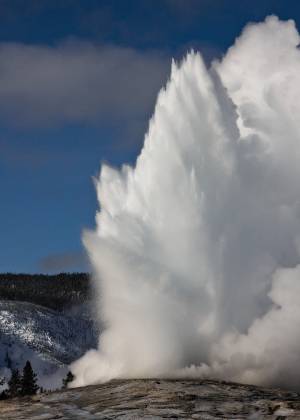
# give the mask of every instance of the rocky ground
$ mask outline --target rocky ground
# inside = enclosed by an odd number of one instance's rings
[[[6,401],[0,401],[0,418],[10,420],[30,419],[34,420],[67,419],[127,419],[232,419],[300,419],[300,394],[279,390],[207,380],[118,380],[104,384],[39,395],[32,398],[15,399]]]

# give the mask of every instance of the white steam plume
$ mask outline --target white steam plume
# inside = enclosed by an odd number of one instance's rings
[[[95,270],[95,283],[99,296],[99,315],[106,328],[100,337],[98,350],[89,352],[72,366],[76,386],[99,382],[119,377],[185,376],[189,375],[210,376],[251,383],[295,387],[300,383],[300,67],[299,35],[293,21],[282,22],[272,15],[263,23],[248,26],[221,62],[215,62],[208,71],[199,53],[191,52],[179,67],[173,62],[170,80],[166,88],[160,92],[143,148],[134,168],[125,166],[119,171],[103,165],[97,187],[101,210],[97,215],[97,230],[83,237]]]

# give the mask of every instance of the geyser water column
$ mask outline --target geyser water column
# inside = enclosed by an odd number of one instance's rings
[[[299,36],[293,21],[281,22],[272,15],[264,23],[248,26],[221,62],[215,62],[208,71],[199,53],[190,52],[179,67],[173,62],[170,80],[159,95],[143,148],[135,167],[123,166],[120,171],[103,165],[97,185],[97,192],[101,208],[96,217],[97,229],[84,235],[84,241],[94,268],[94,281],[98,296],[97,304],[101,321],[105,328],[99,339],[99,349],[90,351],[70,367],[76,378],[73,385],[77,386],[119,378],[200,375],[263,384],[297,385],[300,378],[300,264],[300,102],[300,69]]]

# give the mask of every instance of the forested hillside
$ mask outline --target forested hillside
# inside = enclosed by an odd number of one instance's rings
[[[63,273],[56,275],[43,275],[13,274],[0,274],[0,377],[4,378],[7,385],[11,375],[11,369],[22,369],[28,359],[38,377],[38,385],[48,389],[60,388],[67,371],[67,365],[80,357],[89,349],[96,348],[99,335],[99,325],[94,320],[89,289],[90,282],[88,273]]]
[[[0,300],[16,300],[38,304],[56,310],[62,310],[84,302],[89,298],[89,283],[90,285],[89,275],[85,273],[61,273],[56,275],[34,274],[36,275],[4,273],[0,275]]]

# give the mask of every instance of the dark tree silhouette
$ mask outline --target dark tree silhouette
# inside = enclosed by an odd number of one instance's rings
[[[66,376],[63,380],[62,383],[63,381],[63,389],[65,389],[69,386],[67,385],[74,380],[74,376],[71,371],[68,371],[67,375]]]
[[[0,400],[4,400],[8,398],[8,395],[6,390],[3,390],[0,394]],[[0,386],[4,385],[5,381],[5,378],[0,377]]]
[[[16,397],[20,395],[21,393],[22,386],[21,383],[21,377],[19,373],[18,369],[14,369],[13,368],[12,373],[10,380],[8,382],[9,390],[8,388],[8,393],[9,397]]]
[[[23,369],[23,374],[21,382],[22,389],[21,387],[21,394],[24,395],[32,395],[36,394],[39,388],[37,384],[37,377],[33,370],[29,361],[27,361]]]
[[[10,357],[9,356],[8,352],[6,352],[5,360],[4,361],[7,368],[10,369],[12,368],[12,362]]]
[[[7,393],[5,390],[1,392],[0,395],[0,400],[5,400],[9,398]]]

